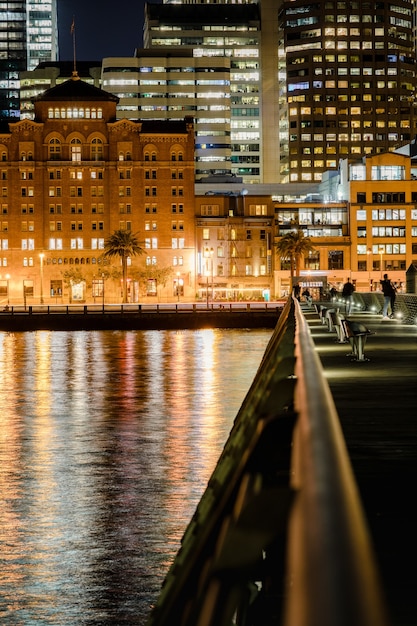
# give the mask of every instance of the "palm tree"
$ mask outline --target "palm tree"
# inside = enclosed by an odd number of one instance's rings
[[[104,257],[111,258],[120,257],[122,265],[123,303],[127,303],[127,262],[128,258],[145,253],[139,242],[135,234],[128,230],[124,230],[120,229],[113,232],[113,234],[108,237],[104,245]]]
[[[289,259],[290,263],[290,287],[292,292],[294,274],[299,275],[301,258],[314,250],[310,237],[305,236],[301,229],[291,231],[282,237],[276,244],[276,251],[284,258]]]

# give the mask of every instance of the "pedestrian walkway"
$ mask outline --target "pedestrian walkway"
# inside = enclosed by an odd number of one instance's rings
[[[371,532],[391,620],[392,626],[415,626],[417,619],[417,517],[416,509],[417,451],[417,325],[404,324],[396,320],[382,320],[382,316],[369,313],[352,314],[350,319],[363,323],[374,333],[366,340],[365,355],[370,361],[356,361],[347,355],[351,352],[349,344],[338,344],[336,333],[323,325],[315,309],[303,305],[303,311],[307,320],[334,399]]]

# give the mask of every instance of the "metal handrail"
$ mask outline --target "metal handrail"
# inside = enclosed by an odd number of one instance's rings
[[[149,626],[224,626],[234,623],[238,626],[256,622],[253,613],[260,609],[263,624],[294,626],[384,626],[387,622],[376,566],[365,521],[333,400],[298,300],[289,298],[277,324],[253,383],[238,413],[228,440],[212,476],[183,538],[181,548],[165,580],[159,599],[148,621]]]
[[[7,305],[0,309],[0,315],[18,315],[44,314],[48,315],[57,314],[67,315],[80,313],[91,314],[104,314],[121,313],[132,314],[155,313],[192,313],[207,312],[226,313],[253,312],[258,313],[269,312],[273,313],[283,308],[283,302],[258,302],[253,302],[210,303],[208,307],[205,303],[161,303],[109,304],[31,304],[26,306],[22,305]]]
[[[311,336],[308,325],[301,311],[300,304],[295,302],[296,327],[295,344],[297,385],[295,391],[295,407],[298,417],[294,432],[292,475],[292,486],[296,494],[289,521],[287,574],[290,580],[286,607],[285,626],[367,626],[387,624],[386,611],[382,600],[381,587],[365,519],[334,402]]]

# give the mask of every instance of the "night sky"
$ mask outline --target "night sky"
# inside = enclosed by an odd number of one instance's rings
[[[58,0],[59,50],[60,61],[73,60],[73,50],[72,37],[70,32],[73,15],[75,22],[76,57],[78,61],[89,60],[100,60],[105,57],[116,56],[133,56],[135,48],[141,48],[143,44],[143,19],[145,0]]]

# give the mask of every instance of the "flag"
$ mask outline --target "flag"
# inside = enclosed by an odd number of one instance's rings
[[[72,35],[73,35],[75,31],[75,22],[74,17],[71,24],[70,33]]]

